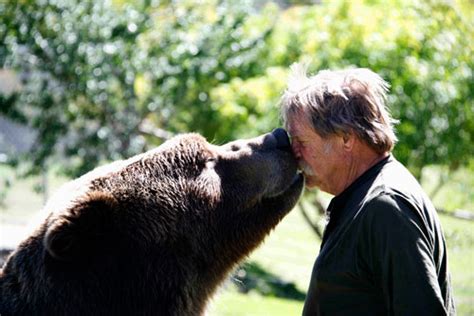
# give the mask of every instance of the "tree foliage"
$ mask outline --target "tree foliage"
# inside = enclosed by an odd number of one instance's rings
[[[3,68],[17,69],[22,81],[21,90],[9,98],[15,101],[2,105],[2,112],[6,114],[15,113],[14,118],[21,118],[38,131],[39,138],[31,152],[26,158],[30,163],[29,172],[37,173],[49,157],[60,152],[71,159],[66,160],[65,169],[72,173],[80,173],[90,168],[103,159],[117,158],[135,153],[142,149],[143,144],[136,132],[141,119],[141,110],[134,88],[134,80],[140,70],[136,62],[141,56],[136,47],[140,33],[149,27],[148,16],[144,13],[128,7],[119,14],[104,3],[91,1],[10,1],[1,4],[0,11],[6,26],[0,34],[3,44],[0,58]]]
[[[309,59],[313,62],[313,71],[328,68],[363,67],[370,68],[382,75],[391,85],[389,104],[395,117],[401,121],[397,128],[399,142],[395,149],[395,156],[410,168],[419,177],[423,167],[430,164],[448,165],[453,169],[468,164],[474,152],[472,145],[474,138],[473,71],[474,62],[472,58],[474,37],[474,29],[468,16],[463,16],[457,4],[438,1],[392,1],[388,3],[383,1],[340,1],[336,4],[306,8],[294,8],[284,13],[284,17],[289,21],[302,21],[275,31],[272,44],[274,55],[271,59],[285,66],[297,60]]]
[[[0,12],[5,24],[0,30],[1,47],[0,52],[0,67],[15,69],[22,77],[22,89],[15,94],[1,99],[1,113],[25,122],[38,131],[39,138],[30,154],[21,160],[30,162],[28,172],[37,173],[50,157],[67,157],[61,163],[64,171],[73,176],[83,173],[102,161],[128,157],[144,150],[156,140],[147,138],[150,125],[155,132],[165,130],[161,138],[174,132],[197,131],[209,138],[228,137],[231,131],[223,132],[220,126],[221,116],[210,104],[210,89],[235,77],[246,79],[265,71],[264,64],[259,62],[265,49],[264,41],[270,32],[270,22],[263,18],[255,19],[249,6],[234,5],[232,1],[216,3],[212,1],[197,6],[193,1],[170,2],[158,5],[146,3],[141,7],[124,4],[120,6],[100,1],[40,1],[11,1],[0,3]],[[255,28],[246,25],[252,17]]]
[[[20,1],[8,0],[0,4],[2,23],[0,29],[0,67],[16,69],[22,79],[22,89],[14,95],[0,97],[1,113],[27,123],[39,131],[39,138],[31,154],[20,159],[30,162],[30,171],[37,171],[53,154],[68,158],[60,163],[72,175],[83,173],[101,161],[128,157],[160,142],[156,135],[166,138],[169,134],[188,131],[198,131],[210,140],[219,143],[238,137],[253,136],[279,125],[278,102],[285,85],[289,64],[310,59],[313,73],[324,68],[368,67],[381,74],[391,85],[389,102],[393,115],[402,122],[396,127],[399,140],[394,154],[419,177],[425,165],[442,164],[454,169],[469,163],[473,155],[474,124],[473,87],[473,47],[472,4],[463,2],[393,0],[389,1],[337,1],[315,5],[300,5],[282,9],[270,5],[255,11],[250,2],[206,0],[197,5],[192,1],[166,1],[158,4],[148,0],[136,6],[124,2],[30,0]]]
[[[211,140],[221,142],[237,136],[234,131],[234,127],[239,127],[242,122],[239,118],[230,115],[210,98],[214,90],[226,85],[234,79],[243,81],[265,73],[266,65],[263,61],[270,48],[264,44],[271,32],[273,14],[271,10],[264,14],[257,15],[248,3],[230,1],[218,4],[213,2],[197,6],[193,0],[187,4],[164,6],[155,12],[156,25],[153,31],[145,35],[144,48],[148,53],[148,66],[143,74],[143,83],[147,88],[144,94],[150,111],[150,119],[154,124],[172,132],[195,131],[199,132]],[[237,103],[230,111],[239,111]]]

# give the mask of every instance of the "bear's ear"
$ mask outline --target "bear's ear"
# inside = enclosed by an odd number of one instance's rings
[[[118,204],[115,198],[109,193],[95,191],[88,194],[83,198],[72,206],[68,211],[60,215],[52,221],[46,232],[43,242],[46,249],[51,256],[57,259],[66,261],[78,259],[82,257],[87,257],[97,250],[106,242],[110,239],[110,235],[113,231],[113,217]]]

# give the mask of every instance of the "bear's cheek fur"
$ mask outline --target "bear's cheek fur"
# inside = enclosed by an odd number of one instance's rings
[[[214,164],[210,166],[206,166],[203,170],[199,177],[195,180],[192,187],[192,191],[196,192],[197,198],[203,202],[207,207],[211,208],[215,208],[218,203],[222,201],[222,181],[220,176],[216,172]]]
[[[225,157],[218,162],[215,167],[215,171],[221,180],[220,184],[223,192],[223,200],[231,200],[233,204],[248,208],[254,205],[263,198],[278,195],[287,189],[294,179],[297,169],[296,162],[291,154],[286,152],[275,150],[270,150],[262,152],[256,151],[249,154],[244,154],[238,155],[234,154],[229,157]]]

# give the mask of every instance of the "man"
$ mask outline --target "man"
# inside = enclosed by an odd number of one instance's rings
[[[308,187],[316,187],[335,196],[328,207],[329,220],[324,233],[320,252],[314,265],[303,315],[453,315],[455,311],[447,263],[446,244],[435,209],[413,176],[390,154],[397,139],[393,130],[394,121],[385,107],[385,99],[388,86],[378,75],[367,69],[356,69],[341,71],[322,71],[308,79],[304,65],[295,65],[287,90],[282,99],[281,109],[285,125],[291,137],[294,154],[299,159]]]

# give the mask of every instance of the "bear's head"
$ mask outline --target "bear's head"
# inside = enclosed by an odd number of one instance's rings
[[[189,134],[177,136],[156,149],[129,159],[98,168],[63,187],[44,207],[50,214],[36,232],[21,244],[5,266],[3,279],[10,273],[23,273],[19,265],[23,265],[26,273],[34,278],[29,281],[39,294],[29,295],[30,305],[40,310],[47,308],[52,301],[58,301],[64,306],[50,311],[70,312],[73,307],[84,313],[116,312],[151,313],[170,315],[194,315],[202,313],[206,301],[230,270],[256,247],[270,231],[295,205],[303,187],[303,178],[298,171],[285,130],[278,129],[273,132],[250,140],[239,140],[220,146],[210,144],[201,135]]]

